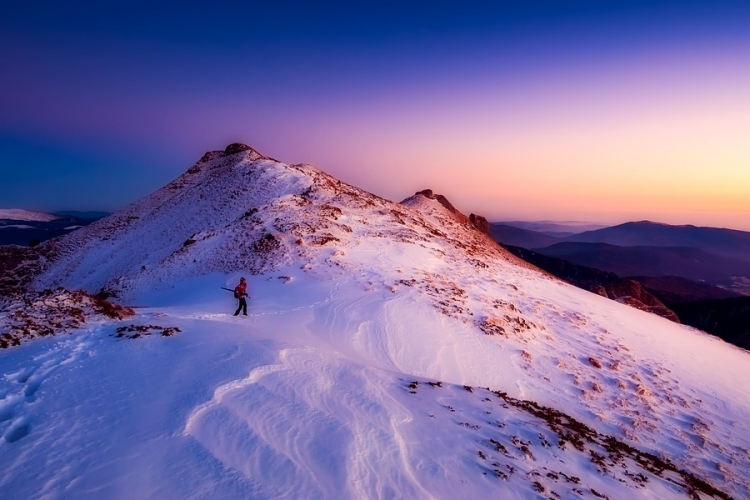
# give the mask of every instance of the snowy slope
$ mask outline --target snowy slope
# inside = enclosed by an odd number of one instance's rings
[[[750,375],[749,353],[694,330],[571,287],[515,259],[438,200],[418,194],[397,205],[340,182],[310,166],[282,164],[248,149],[233,154],[211,153],[173,183],[124,210],[50,244],[49,261],[35,287],[104,288],[141,307],[138,316],[124,323],[96,322],[74,336],[44,339],[0,353],[0,434],[0,488],[19,498],[473,498],[483,496],[510,498],[670,498],[750,496],[750,389],[739,383]],[[218,287],[233,287],[241,274],[250,279],[250,317],[231,317],[234,300]],[[147,325],[180,328],[169,338]],[[116,328],[132,324],[144,326],[121,333]]]

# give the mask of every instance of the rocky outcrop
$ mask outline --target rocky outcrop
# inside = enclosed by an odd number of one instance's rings
[[[461,214],[448,200],[445,196],[438,194],[434,194],[431,189],[426,189],[415,193],[415,196],[420,195],[424,196],[430,199],[436,200],[447,209],[454,214]]]
[[[477,229],[485,234],[489,234],[489,230],[490,226],[489,223],[485,217],[471,213],[469,217],[470,222],[474,225]]]
[[[681,323],[677,314],[668,308],[660,301],[643,287],[642,284],[634,280],[626,279],[623,279],[595,287],[591,291],[603,296],[638,309],[653,313],[666,318],[677,323]]]
[[[622,297],[629,296],[638,300],[648,306],[659,306],[664,307],[664,304],[646,290],[639,282],[628,279],[621,279],[611,283],[599,288],[596,292],[597,293],[611,299],[615,300]]]
[[[24,292],[33,279],[40,271],[44,260],[43,249],[35,248],[22,247],[14,245],[0,246],[0,296],[9,296],[15,293]]]
[[[489,224],[486,218],[472,213],[468,218],[452,205],[448,199],[444,196],[439,194],[435,194],[431,189],[427,189],[416,192],[414,196],[423,196],[438,202],[457,218],[461,222],[469,223],[481,232],[485,234],[489,234]]]
[[[227,146],[221,155],[222,156],[228,156],[240,153],[246,152],[250,152],[248,159],[251,161],[255,161],[261,159],[267,159],[267,157],[263,155],[253,148],[245,144],[241,143],[232,143]]]
[[[123,319],[136,315],[132,309],[118,305],[80,290],[72,291],[59,288],[55,290],[45,290],[41,292],[20,292],[0,297],[0,309],[3,313],[3,320],[0,324],[0,349],[16,346],[36,338],[71,332],[96,319]]]
[[[227,146],[224,151],[224,155],[226,156],[244,151],[253,150],[250,146],[240,143],[232,143]]]

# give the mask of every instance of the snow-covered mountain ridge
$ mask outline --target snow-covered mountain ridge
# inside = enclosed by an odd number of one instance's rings
[[[209,152],[183,175],[160,190],[119,212],[50,245],[47,250],[55,264],[37,280],[38,286],[60,285],[85,288],[92,291],[103,287],[127,300],[136,298],[140,289],[168,286],[176,280],[217,271],[262,273],[298,262],[311,262],[333,248],[342,249],[373,237],[416,242],[443,235],[441,225],[472,226],[461,213],[444,212],[439,197],[416,196],[402,204],[396,204],[339,181],[309,165],[288,165],[266,158],[252,149],[227,149],[232,152]],[[521,262],[474,231],[464,231],[469,239],[459,245],[469,245],[516,262]],[[405,206],[441,207],[432,214],[438,228],[433,227],[419,210],[408,210]]]
[[[20,209],[0,209],[0,219],[5,219],[17,221],[52,221],[61,218],[61,216],[47,213]]]
[[[2,444],[0,486],[21,496],[79,496],[159,498],[446,498],[490,496],[506,498],[749,497],[750,389],[738,383],[750,375],[748,353],[691,329],[564,284],[511,256],[438,198],[423,192],[396,204],[339,181],[311,166],[282,164],[250,149],[238,148],[209,153],[178,179],[120,212],[46,245],[47,264],[32,286],[111,291],[126,302],[141,305],[138,321],[182,330],[175,338],[115,339],[116,325],[97,325],[65,342],[48,339],[1,354],[1,431],[14,438]],[[241,274],[250,280],[250,318],[233,318],[232,296],[218,287],[234,285]],[[33,401],[24,396],[27,380],[34,380]],[[27,478],[37,473],[44,488]]]

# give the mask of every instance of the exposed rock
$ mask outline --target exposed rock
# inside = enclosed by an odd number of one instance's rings
[[[424,196],[430,199],[433,199],[437,201],[451,212],[455,214],[461,214],[448,200],[445,196],[439,194],[435,195],[431,189],[426,189],[415,193],[415,196],[420,195]]]
[[[43,254],[39,247],[32,248],[13,245],[0,246],[0,296],[9,296],[14,293],[20,293],[25,291],[31,281],[40,271],[43,259]]]
[[[644,288],[641,283],[634,280],[626,279],[622,279],[617,281],[596,287],[591,290],[595,293],[638,309],[653,313],[666,318],[676,323],[680,323],[678,316]]]
[[[244,151],[253,150],[250,146],[240,143],[232,143],[227,146],[224,151],[224,156],[226,156]]]
[[[140,325],[133,324],[117,328],[116,333],[111,336],[118,338],[133,339],[144,338],[152,335],[152,332],[159,332],[164,337],[168,337],[172,336],[176,333],[180,333],[183,331],[178,327],[165,327],[157,325]]]
[[[627,296],[616,298],[616,301],[634,308],[638,309],[658,315],[676,323],[680,323],[679,317],[671,310],[663,306],[649,306],[644,304],[644,303],[633,297]]]
[[[221,151],[207,151],[201,158],[198,163],[204,163],[215,159],[223,155],[225,153]]]
[[[248,151],[250,152],[249,156],[249,160],[253,161],[261,159],[269,159],[263,155],[253,148],[245,144],[241,143],[232,143],[226,147],[221,156],[228,156]]]
[[[477,229],[485,234],[489,234],[489,227],[490,227],[489,223],[485,217],[471,213],[469,219],[471,222]]]
[[[453,214],[457,216],[462,221],[469,221],[476,229],[485,234],[489,234],[490,225],[486,218],[472,213],[468,218],[454,207],[444,195],[436,194],[430,189],[425,189],[420,191],[416,192],[414,196],[421,196],[438,201],[442,205]]]
[[[45,290],[41,292],[19,292],[0,298],[0,311],[2,311],[2,320],[0,324],[0,349],[19,345],[35,338],[72,332],[93,320],[106,318],[113,319],[123,319],[135,315],[132,309],[118,305],[80,290],[74,292],[59,287],[57,290]]]
[[[215,168],[220,165],[238,161],[237,159],[225,157],[249,151],[247,158],[250,162],[262,159],[270,159],[248,145],[241,143],[232,143],[223,150],[213,151],[208,151],[192,166],[186,172],[186,174],[197,174],[205,168]],[[181,176],[168,184],[166,188],[174,191],[179,190],[192,182],[184,176]]]
[[[599,294],[614,300],[622,297],[629,296],[638,300],[648,306],[658,306],[665,307],[664,304],[651,294],[637,281],[629,279],[622,279],[608,284],[604,287],[604,293]]]

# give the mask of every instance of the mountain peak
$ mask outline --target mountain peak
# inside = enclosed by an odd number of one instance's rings
[[[328,267],[328,253],[346,252],[380,238],[414,244],[436,238],[450,238],[452,246],[474,248],[478,254],[496,256],[506,252],[476,230],[483,218],[476,216],[471,219],[460,213],[444,196],[424,190],[399,205],[342,182],[311,165],[282,163],[262,155],[247,145],[236,143],[221,151],[210,152],[178,178],[145,198],[101,221],[50,244],[57,256],[39,281],[94,292],[104,290],[126,300],[135,300],[143,291],[158,289],[183,279],[215,272],[262,274],[290,265],[319,267],[322,258]],[[101,241],[108,241],[111,247],[101,252]],[[503,260],[513,258],[505,254]]]
[[[194,173],[198,171],[200,164],[205,163],[224,157],[236,155],[240,153],[245,153],[247,160],[254,161],[262,159],[271,159],[250,146],[240,142],[228,144],[224,150],[217,150],[207,151],[196,164],[188,171],[193,170],[189,173]]]
[[[402,201],[404,205],[418,207],[424,204],[424,200],[433,200],[440,204],[446,210],[457,220],[462,223],[470,224],[484,234],[489,234],[489,223],[485,217],[472,213],[467,217],[453,206],[453,205],[444,195],[436,194],[430,189],[425,189],[414,193],[416,194]]]
[[[223,152],[223,156],[227,156],[235,154],[246,151],[250,151],[250,156],[256,156],[260,158],[266,158],[266,157],[253,148],[245,144],[241,143],[232,143],[227,146]]]
[[[430,189],[425,189],[415,193],[414,197],[421,196],[431,200],[435,200],[445,207],[448,211],[454,214],[461,214],[449,201],[446,197],[440,194],[436,194]]]

